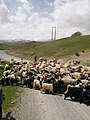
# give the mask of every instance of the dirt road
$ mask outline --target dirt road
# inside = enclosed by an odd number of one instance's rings
[[[12,58],[13,59],[14,57],[14,60],[21,60],[21,58],[15,57],[11,55],[7,54],[5,50],[0,50],[0,58],[4,59],[10,62]]]
[[[75,102],[71,101],[68,97],[68,100],[64,100],[63,97],[63,96],[58,95],[42,94],[39,92],[41,91],[29,89],[28,88],[24,88],[24,91],[19,102],[15,107],[12,112],[12,116],[17,120],[90,120],[90,106],[84,105],[86,104],[81,104],[77,102]]]

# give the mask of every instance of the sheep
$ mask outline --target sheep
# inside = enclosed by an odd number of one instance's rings
[[[64,94],[64,98],[65,100],[68,96],[69,98],[70,96],[71,100],[75,100],[80,102],[81,103],[83,96],[82,98],[83,88],[71,86],[72,85],[68,85],[67,88],[66,92]]]
[[[6,70],[10,70],[10,66],[7,64],[6,64],[4,69]]]
[[[44,91],[46,93],[48,90],[48,93],[53,93],[53,84],[47,83],[42,83],[42,87],[41,91]]]
[[[12,86],[14,85],[14,82],[17,86],[18,84],[18,79],[16,78],[14,73],[11,73],[11,74],[7,76],[7,77],[9,81]]]
[[[84,80],[86,79],[80,81],[82,82],[84,86],[86,86],[88,82],[88,80]]]
[[[63,76],[62,81],[66,84],[75,84],[77,80],[75,79],[73,79],[68,75],[64,77]]]
[[[80,77],[81,73],[77,72],[73,72],[75,73],[71,73],[71,74],[75,79],[79,77]]]
[[[5,60],[1,60],[1,62],[0,60],[1,64],[5,63]]]
[[[0,65],[0,68],[1,70],[4,69],[3,65]]]
[[[40,89],[41,88],[40,83],[41,82],[37,79],[34,79],[33,85],[33,89],[38,89],[36,88]]]

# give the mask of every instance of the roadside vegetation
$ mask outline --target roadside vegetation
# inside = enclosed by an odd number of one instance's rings
[[[0,86],[2,87],[5,98],[5,100],[3,100],[3,111],[5,112],[9,109],[14,106],[16,102],[15,101],[16,99],[20,94],[22,92],[22,88],[18,86],[12,86],[14,87],[10,86]],[[4,69],[6,62],[7,64],[10,62],[5,61],[2,63],[0,63],[1,64],[3,65],[3,69],[0,69],[0,81],[4,70]],[[1,62],[1,58],[0,60]]]
[[[3,89],[4,97],[5,95],[5,100],[3,100],[3,108],[4,112],[8,111],[10,109],[15,106],[15,105],[17,101],[17,99],[22,91],[22,88],[18,86],[12,86],[14,87],[10,86],[5,86],[1,89]]]

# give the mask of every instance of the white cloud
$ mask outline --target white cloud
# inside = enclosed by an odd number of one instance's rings
[[[23,8],[28,12],[31,13],[32,9],[31,5],[30,7],[30,2],[27,0],[19,0],[22,4]]]
[[[8,17],[9,11],[5,4],[4,4],[2,0],[0,0],[0,22],[3,23],[8,22],[9,21]]]
[[[18,7],[16,14],[17,15],[12,15],[9,17],[12,23],[13,21],[16,25],[17,23],[21,24],[21,23],[26,21],[27,16],[24,12],[23,14],[23,8],[22,7]]]
[[[84,33],[85,34],[90,34],[90,22],[89,24],[90,18],[90,1],[88,0],[50,0],[48,3],[48,0],[43,0],[43,3],[48,6],[52,7],[52,12],[47,12],[47,10],[42,11],[42,14],[40,9],[40,11],[33,11],[34,7],[31,3],[30,0],[17,0],[20,4],[15,11],[15,14],[11,14],[11,12],[8,8],[7,4],[4,4],[4,0],[0,0],[0,39],[7,39],[12,38],[10,39],[21,38],[26,38],[36,40],[50,39],[51,35],[51,30],[53,26],[56,26],[57,28],[57,38],[66,37],[64,36],[69,36],[73,33],[77,31],[80,31]],[[41,6],[44,7],[44,6],[45,5]]]
[[[79,30],[80,31],[84,33],[85,32],[86,34],[86,30],[89,24],[90,27],[89,20],[90,22],[90,7],[89,7],[90,5],[89,0],[74,0],[76,1],[71,0],[67,1],[69,0],[62,0],[62,2],[59,0],[55,0],[54,5],[54,12],[52,14],[53,17],[56,25],[58,29],[59,26],[58,32],[58,36],[59,38],[59,33],[63,34],[62,35],[62,37],[66,35],[67,36],[74,32]],[[89,28],[89,32],[90,34],[90,30]]]

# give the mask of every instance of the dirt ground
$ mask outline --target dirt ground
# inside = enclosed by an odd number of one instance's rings
[[[69,56],[61,60],[64,62],[77,60],[81,62],[81,64],[85,65],[89,65],[90,67],[90,51],[82,51],[84,52],[79,52],[79,56],[75,55],[75,54],[71,56]],[[16,55],[17,54],[11,51],[8,51],[8,53],[12,55]],[[26,55],[25,59],[26,57],[28,61],[30,58],[30,56]],[[20,57],[20,53],[18,56]],[[35,59],[30,59],[33,60]],[[24,56],[23,55],[23,57],[24,57]],[[32,58],[33,58],[33,57],[32,56]]]
[[[79,56],[75,55],[68,57],[62,60],[65,62],[74,61],[74,60],[81,61],[79,62],[83,65],[90,66],[90,51],[86,51],[88,52],[83,52],[79,53]]]
[[[81,103],[71,101],[70,99],[64,100],[64,96],[58,95],[46,94],[42,93],[38,90],[28,89],[30,88],[24,88],[24,90],[16,106],[11,110],[11,114],[9,116],[9,120],[90,120],[90,106],[88,106],[84,104],[79,104]]]

